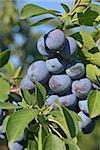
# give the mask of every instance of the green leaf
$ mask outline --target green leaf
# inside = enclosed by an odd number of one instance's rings
[[[65,141],[67,145],[68,143],[69,149],[70,150],[80,150],[80,147],[79,149],[78,145],[75,144],[71,141],[67,139]]]
[[[48,135],[44,143],[43,150],[66,150],[66,148],[64,142],[57,136],[53,134],[49,134],[51,135]]]
[[[99,115],[100,115],[100,91],[94,90],[92,90],[92,91],[89,95],[87,99],[88,99],[88,103],[89,113],[90,117],[93,118]]]
[[[10,56],[10,50],[6,50],[0,53],[0,67],[2,67],[6,64],[7,64],[8,61]]]
[[[79,121],[82,121],[80,117],[74,112],[69,110],[65,107],[63,107],[63,111],[68,125],[68,127],[70,131],[72,138],[76,137],[79,131]]]
[[[10,92],[10,95],[11,99],[15,99],[17,103],[18,102],[21,102],[22,101],[22,97],[18,94],[13,92]]]
[[[53,10],[48,10],[39,6],[32,4],[27,4],[29,5],[25,5],[22,9],[20,17],[20,19],[25,19],[30,17],[37,16],[45,14],[49,14],[47,13],[55,15],[57,15],[55,14],[60,12]]]
[[[32,105],[32,99],[31,95],[28,90],[24,89],[21,89],[21,92],[23,97],[27,104]]]
[[[72,138],[74,138],[76,135],[76,131],[73,119],[70,114],[67,110],[68,109],[63,108],[63,112],[66,119],[67,124]]]
[[[28,144],[27,150],[37,150],[38,149],[37,144],[35,141],[36,140],[30,140],[29,139]]]
[[[3,121],[3,132],[6,132],[6,128],[8,121],[10,117],[10,115],[7,115]]]
[[[7,74],[0,72],[0,78],[7,79],[9,78]]]
[[[95,41],[93,39],[92,35],[89,33],[84,31],[80,31],[80,34],[82,38],[83,44],[83,48],[88,51],[88,50],[93,48],[94,46],[95,48]]]
[[[8,102],[0,102],[0,109],[7,109],[5,110],[12,109],[17,109],[21,108],[21,106],[17,106]]]
[[[46,90],[42,84],[38,82],[36,84],[36,99],[38,103],[39,107],[42,107],[44,104],[46,97]]]
[[[48,119],[49,121],[57,123],[67,136],[69,139],[72,139],[69,127],[68,125],[69,125],[66,120],[66,116],[65,116],[62,108],[60,104],[58,103],[60,102],[55,102],[55,104],[59,109],[60,110],[52,111],[51,113],[48,117]]]
[[[30,26],[38,26],[43,24],[55,18],[51,17],[48,17],[50,18],[45,18],[36,22],[34,22],[30,23]]]
[[[10,117],[7,124],[6,130],[7,138],[10,143],[12,143],[18,139],[19,139],[19,138],[24,131],[24,130],[31,121],[36,117],[37,117],[38,113],[38,110],[34,109],[21,109],[23,110],[19,110],[13,113]]]
[[[19,67],[15,73],[14,78],[19,78],[20,75],[22,70],[22,67]]]
[[[5,71],[6,69],[7,74],[13,76],[15,72],[14,64],[12,62],[8,62],[4,67]]]
[[[61,4],[61,5],[65,11],[66,12],[68,13],[70,10],[68,6],[69,5],[63,4]]]
[[[4,79],[0,78],[0,101],[5,102],[3,101],[7,100],[8,96],[10,93],[10,88],[11,90],[10,84],[6,81]]]
[[[80,24],[83,25],[89,26],[93,26],[93,22],[94,22],[98,15],[97,12],[93,11],[89,8],[84,12],[78,13],[78,19]],[[91,16],[91,17],[90,18],[90,16]]]
[[[100,52],[98,52],[94,54],[91,54],[91,56],[89,60],[94,64],[100,67]]]
[[[99,77],[100,79],[100,70],[97,66],[92,64],[88,64],[86,67],[86,76],[93,82],[99,85],[100,84],[98,80]]]
[[[95,53],[99,52],[99,49],[96,47],[93,48],[88,51],[92,54],[96,54]]]
[[[42,146],[43,148],[42,143],[42,126],[41,124],[39,129],[38,136],[38,150],[42,150]]]
[[[92,4],[90,4],[90,6],[91,10],[92,10],[98,13],[99,15],[100,13],[100,5]]]

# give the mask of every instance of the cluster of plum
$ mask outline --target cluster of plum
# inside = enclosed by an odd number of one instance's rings
[[[62,105],[67,107],[78,113],[78,114],[82,119],[84,121],[79,123],[80,129],[81,130],[85,133],[89,133],[93,130],[95,125],[94,120],[89,118],[89,112],[88,108],[87,99],[86,99],[93,86],[92,82],[87,78],[86,77],[84,64],[78,60],[77,59],[73,61],[73,59],[77,53],[78,48],[76,40],[72,37],[65,37],[64,33],[59,29],[55,29],[53,30],[52,30],[46,34],[42,35],[39,39],[37,43],[37,48],[40,54],[47,56],[47,60],[46,61],[40,60],[37,61],[32,63],[29,67],[26,75],[23,79],[21,83],[21,87],[29,90],[34,89],[34,85],[36,81],[40,82],[46,87],[48,95],[47,96],[46,101],[45,101],[47,106],[53,105],[52,104],[56,101],[54,100],[58,100],[61,104]],[[55,106],[54,109],[56,109]]]
[[[46,105],[48,106],[52,105],[57,99],[59,101],[61,105],[65,106],[74,111],[78,113],[78,115],[82,118],[83,122],[79,122],[80,130],[84,133],[89,133],[94,129],[95,125],[95,119],[90,119],[89,117],[89,113],[87,101],[87,97],[93,86],[92,82],[87,78],[86,77],[84,64],[78,60],[73,59],[77,53],[78,48],[76,40],[72,37],[65,37],[64,33],[59,29],[55,29],[53,30],[52,30],[46,34],[41,36],[38,41],[37,44],[37,49],[39,53],[47,57],[47,60],[39,60],[35,62],[32,63],[29,67],[26,74],[23,78],[21,82],[20,87],[26,89],[30,91],[33,91],[35,87],[35,82],[39,81],[40,82],[44,85],[47,90],[47,96],[45,102]],[[22,149],[22,145],[18,145],[18,141],[12,145],[9,146],[11,150],[13,150],[15,146],[13,145],[16,144],[21,148],[18,149]],[[0,136],[4,136],[2,132],[1,125],[0,128]],[[0,119],[2,118],[2,111],[1,109],[0,116],[1,114]],[[55,107],[54,105],[54,109],[57,109],[56,105]]]

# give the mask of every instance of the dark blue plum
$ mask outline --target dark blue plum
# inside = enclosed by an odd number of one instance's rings
[[[67,69],[66,70],[66,74],[72,78],[73,79],[77,79],[82,77],[85,73],[85,68],[83,63],[76,63],[76,64]]]
[[[64,74],[60,74],[62,75],[52,75],[52,76],[49,81],[49,86],[52,91],[59,94],[60,93],[64,93],[68,91],[69,89],[70,91],[71,83],[72,83],[71,79],[68,75]]]
[[[72,90],[73,94],[75,94],[79,99],[83,99],[87,96],[88,96],[89,93],[92,88],[92,84],[90,80],[88,78],[84,78],[79,80],[73,81],[72,86]]]

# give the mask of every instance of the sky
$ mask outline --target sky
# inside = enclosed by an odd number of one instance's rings
[[[57,10],[58,9],[62,11],[63,10],[60,5],[60,3],[67,3],[70,7],[72,5],[75,0],[20,0],[22,1],[17,1],[17,4],[19,8],[21,8],[26,4],[32,3],[46,8],[49,9],[56,9]]]

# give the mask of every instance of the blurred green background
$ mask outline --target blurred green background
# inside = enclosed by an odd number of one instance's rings
[[[39,54],[36,48],[36,42],[40,36],[42,34],[47,32],[52,29],[56,27],[57,23],[54,19],[54,21],[50,21],[48,24],[37,27],[31,28],[29,28],[29,22],[35,20],[25,20],[23,21],[19,19],[19,16],[21,9],[25,4],[32,3],[42,6],[42,7],[54,9],[61,11],[63,14],[63,10],[61,6],[60,7],[60,3],[68,3],[69,7],[72,8],[74,3],[74,0],[44,0],[46,1],[40,0],[0,0],[0,51],[7,50],[5,49],[9,49],[11,50],[11,54],[10,61],[12,61],[14,63],[15,67],[22,66],[25,71],[29,65],[30,64],[34,61],[38,59],[45,59],[44,57]],[[98,120],[96,124],[96,127],[92,134],[87,135],[83,135],[82,133],[79,134],[78,139],[78,143],[81,149],[84,150],[100,150],[100,121]],[[71,30],[66,33],[69,34],[72,32],[76,32],[73,30]],[[95,30],[91,28],[92,29],[88,28],[91,33],[91,31],[95,32]],[[100,1],[96,0],[98,1],[94,1],[92,2],[97,3]],[[4,141],[1,141],[0,139],[0,146],[2,142],[4,143]]]

